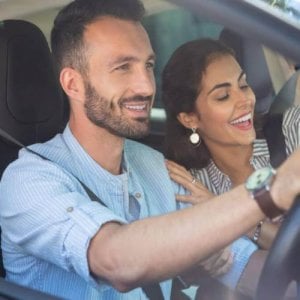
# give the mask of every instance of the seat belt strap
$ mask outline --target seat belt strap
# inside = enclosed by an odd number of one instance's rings
[[[287,158],[285,140],[282,130],[283,114],[273,114],[267,116],[267,120],[263,127],[263,131],[265,138],[267,142],[270,155],[270,161],[271,165],[275,168],[279,167],[282,162]]]
[[[160,286],[159,283],[152,283],[154,284],[149,284],[141,287],[143,291],[149,299],[150,300],[164,300],[164,297]],[[20,147],[25,149],[30,152],[40,157],[45,160],[52,162],[50,159],[40,154],[26,146],[2,129],[0,127],[0,136],[1,136],[8,141]],[[103,206],[107,207],[107,205],[90,189],[80,180],[75,176],[72,173],[72,176],[78,180],[85,190],[89,197],[91,201],[95,201],[99,202]]]

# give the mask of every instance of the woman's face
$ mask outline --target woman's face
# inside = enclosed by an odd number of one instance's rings
[[[256,135],[253,125],[253,119],[255,100],[255,96],[252,90],[247,83],[245,74],[233,56],[229,55],[224,55],[212,60],[202,77],[202,81],[201,92],[196,101],[196,113],[198,124],[197,128],[202,137],[209,149],[215,145],[224,146],[248,145],[252,143]]]

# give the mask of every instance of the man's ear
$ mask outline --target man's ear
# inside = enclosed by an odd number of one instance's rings
[[[190,113],[182,112],[177,115],[177,117],[178,121],[185,127],[189,129],[194,128],[198,128],[199,126],[199,120],[195,113]]]
[[[68,68],[63,68],[60,73],[60,83],[64,91],[68,96],[71,100],[76,100],[83,103],[85,99],[85,90],[82,75],[77,71],[71,68],[67,67]]]

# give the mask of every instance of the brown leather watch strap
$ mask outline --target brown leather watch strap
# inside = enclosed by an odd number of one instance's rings
[[[258,205],[263,212],[268,218],[272,219],[284,213],[284,211],[278,208],[275,204],[271,196],[270,191],[266,190],[267,189],[262,189],[262,190],[255,192],[255,193],[254,197]]]

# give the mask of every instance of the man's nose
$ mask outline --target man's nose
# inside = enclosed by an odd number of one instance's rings
[[[145,96],[149,96],[154,94],[156,89],[154,77],[153,72],[148,70],[144,70],[144,71],[139,72],[133,80],[133,88],[135,93]]]

